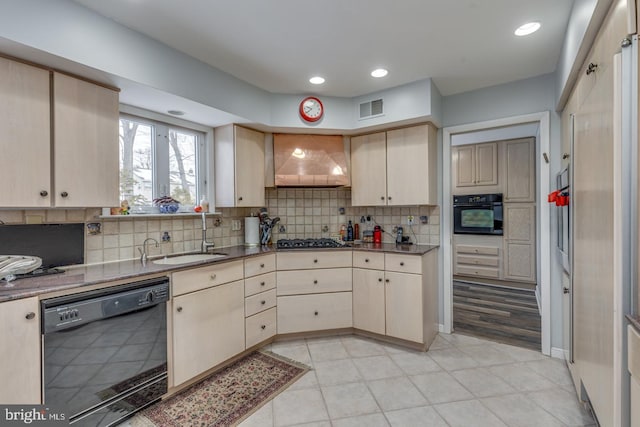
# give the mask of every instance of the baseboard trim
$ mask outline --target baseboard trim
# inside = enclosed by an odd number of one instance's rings
[[[444,324],[440,324],[438,325],[439,327],[439,332],[441,333],[445,333],[445,331]]]
[[[565,350],[561,348],[552,347],[551,350],[551,357],[564,360],[565,358]]]

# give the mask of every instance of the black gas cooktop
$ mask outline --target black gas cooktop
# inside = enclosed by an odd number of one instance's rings
[[[308,239],[281,239],[277,241],[277,249],[294,249],[317,248],[338,248],[350,246],[344,242],[340,242],[332,239],[326,238],[322,238],[314,239],[310,238]]]

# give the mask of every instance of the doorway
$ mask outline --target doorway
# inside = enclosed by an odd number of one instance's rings
[[[536,198],[538,202],[535,210],[536,224],[536,266],[538,289],[536,293],[540,307],[541,321],[541,337],[540,341],[542,354],[551,355],[550,318],[550,241],[549,206],[544,201],[549,188],[549,164],[542,160],[542,153],[549,153],[549,112],[542,112],[527,115],[457,126],[443,128],[443,181],[441,227],[441,243],[443,258],[443,332],[451,333],[453,329],[453,268],[454,258],[452,238],[453,223],[452,218],[452,167],[451,163],[452,143],[453,137],[478,132],[494,132],[510,127],[532,124],[538,127],[538,134],[535,145],[536,173]]]

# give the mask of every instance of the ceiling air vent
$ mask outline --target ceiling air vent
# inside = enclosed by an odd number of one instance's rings
[[[362,119],[378,116],[383,114],[383,98],[374,100],[362,103],[359,106],[359,118]]]

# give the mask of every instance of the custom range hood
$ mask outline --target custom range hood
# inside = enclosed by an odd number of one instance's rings
[[[275,185],[282,187],[334,187],[350,185],[348,166],[348,149],[345,145],[343,136],[337,135],[279,134],[273,134],[274,154]]]

